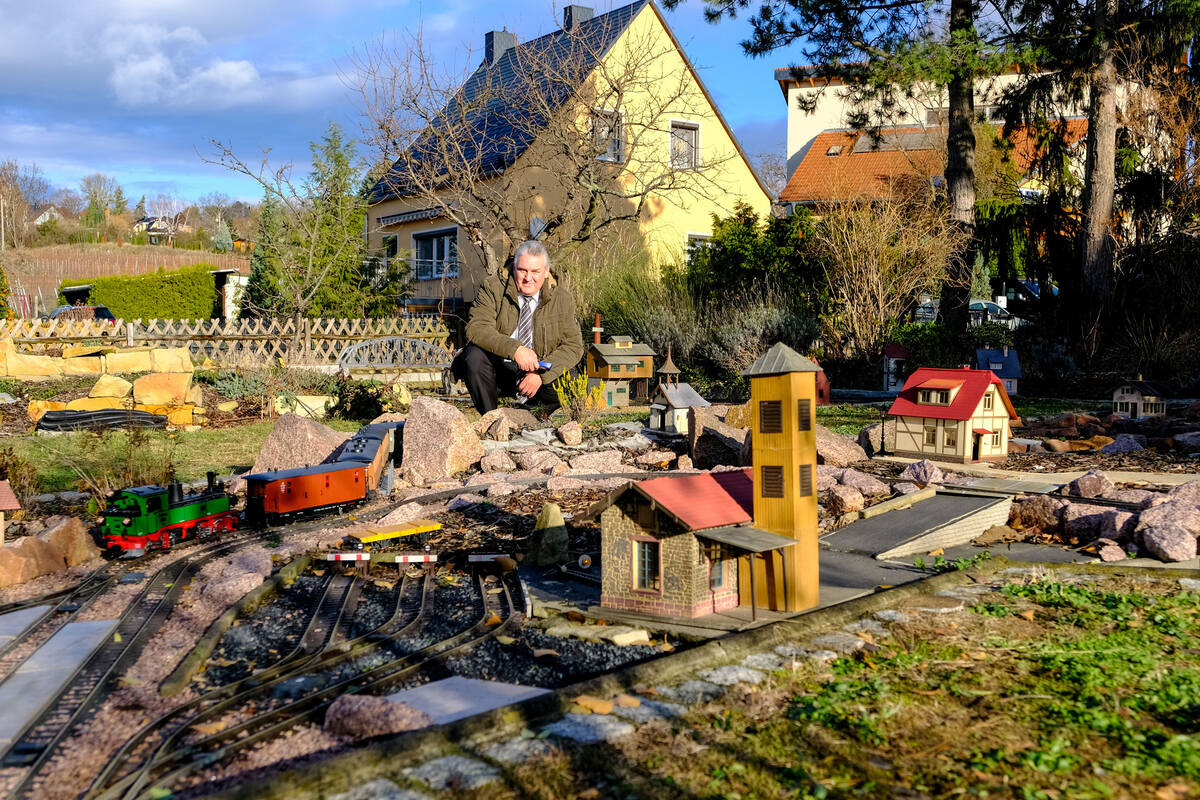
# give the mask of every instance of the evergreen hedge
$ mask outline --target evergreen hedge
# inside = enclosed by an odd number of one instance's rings
[[[59,303],[66,304],[60,289],[90,283],[89,303],[105,306],[119,319],[207,319],[213,317],[218,297],[213,277],[209,271],[217,268],[208,264],[195,264],[175,271],[167,271],[160,267],[157,273],[132,276],[114,276],[91,279],[63,281],[60,287]]]

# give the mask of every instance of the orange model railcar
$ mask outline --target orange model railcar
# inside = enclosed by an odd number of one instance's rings
[[[256,527],[276,523],[312,513],[352,507],[362,502],[366,497],[367,463],[346,463],[324,464],[304,468],[247,475],[247,496],[246,517],[249,524]]]

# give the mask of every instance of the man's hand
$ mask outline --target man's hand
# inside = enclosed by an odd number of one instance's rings
[[[535,373],[529,373],[522,378],[518,385],[518,394],[532,399],[541,389],[543,384],[540,376]]]
[[[536,372],[539,368],[537,355],[530,349],[523,346],[519,346],[513,355],[513,359],[521,371],[528,373]]]

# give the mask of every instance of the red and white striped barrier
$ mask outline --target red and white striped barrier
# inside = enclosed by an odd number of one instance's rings
[[[396,563],[433,563],[437,561],[437,554],[398,554],[395,558]]]
[[[326,560],[332,561],[349,562],[362,562],[371,560],[371,553],[349,553],[331,552],[326,554]]]
[[[510,556],[506,554],[494,553],[496,554],[468,554],[468,563],[487,563],[492,562],[499,558],[510,558]]]

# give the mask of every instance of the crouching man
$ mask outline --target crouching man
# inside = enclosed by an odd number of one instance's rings
[[[516,396],[519,400],[553,407],[559,404],[552,384],[561,375],[577,366],[584,352],[581,330],[575,316],[574,297],[551,275],[548,253],[539,241],[526,241],[517,248],[511,273],[506,276],[488,278],[478,290],[466,329],[467,346],[458,354],[452,367],[453,374],[465,384],[480,415],[496,408],[498,397]]]

